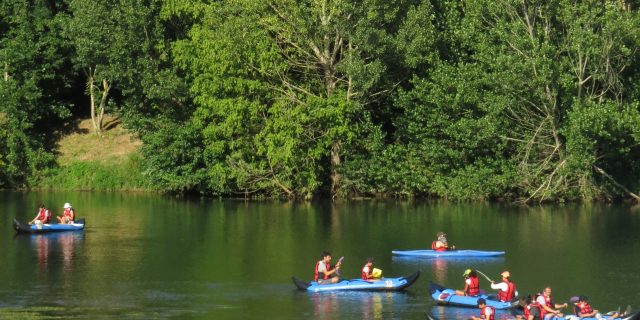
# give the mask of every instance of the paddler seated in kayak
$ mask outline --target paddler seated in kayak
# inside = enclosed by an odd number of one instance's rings
[[[547,319],[555,317],[563,317],[563,313],[558,309],[567,307],[568,305],[567,303],[561,304],[555,304],[551,295],[552,291],[551,287],[545,287],[541,294],[537,294],[536,301],[540,306],[543,314],[543,319]]]
[[[486,305],[486,301],[483,297],[477,300],[477,305],[480,310],[480,315],[481,316],[477,317],[474,316],[470,318],[473,320],[494,320],[495,314],[495,308]]]
[[[520,303],[524,303],[523,307],[524,315],[517,315],[516,317],[517,319],[532,320],[542,320],[541,314],[541,307],[536,301],[531,298],[531,295],[527,295],[527,297]]]
[[[45,207],[42,203],[39,208],[39,210],[36,216],[33,220],[28,223],[30,224],[48,224],[50,221],[52,216],[50,210]]]
[[[64,211],[62,216],[57,216],[59,223],[64,224],[71,224],[74,222],[75,218],[75,211],[70,204],[71,203],[65,203],[63,207]]]
[[[463,290],[456,290],[456,295],[463,296],[476,296],[480,294],[479,281],[476,271],[472,269],[468,269],[462,274],[465,279],[465,285]]]
[[[314,280],[320,284],[338,283],[339,277],[337,273],[339,271],[341,263],[339,261],[335,266],[331,266],[330,262],[332,258],[331,253],[324,251],[321,256],[322,259],[316,263],[314,274]]]
[[[361,276],[362,280],[373,281],[380,280],[380,279],[382,275],[382,270],[375,268],[374,267],[374,259],[370,257],[371,258],[367,258],[366,262],[362,269]]]
[[[605,319],[602,314],[599,313],[598,310],[594,310],[590,305],[587,297],[585,296],[578,297],[578,301],[574,304],[576,308],[576,315],[572,316],[567,316],[566,319],[572,319],[577,320],[583,318],[588,318]],[[618,312],[614,312],[613,314],[607,316],[608,319],[613,319],[627,316],[626,312],[619,316]]]
[[[446,238],[446,234],[443,232],[438,232],[437,235],[437,240],[433,241],[431,246],[432,250],[439,252],[450,250],[454,250],[456,246],[449,246]]]
[[[510,271],[503,271],[501,274],[502,278],[502,282],[495,284],[492,280],[491,285],[491,289],[498,290],[497,295],[497,299],[502,302],[510,302],[516,295],[516,288],[515,283],[510,281]]]

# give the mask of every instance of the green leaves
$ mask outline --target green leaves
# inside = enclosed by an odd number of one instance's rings
[[[47,124],[70,116],[70,101],[82,102],[86,71],[92,84],[108,80],[110,107],[142,138],[145,173],[161,190],[266,197],[309,198],[324,193],[338,198],[353,195],[391,196],[432,195],[454,199],[516,199],[524,202],[625,197],[639,188],[638,97],[640,93],[640,43],[638,10],[618,2],[554,0],[550,1],[486,0],[470,1],[385,0],[328,0],[122,1],[110,2],[71,0],[62,3],[6,1],[0,9],[0,57],[4,71],[0,86],[4,104],[0,106],[0,147],[9,151],[0,155],[0,184],[20,185],[51,160]]]

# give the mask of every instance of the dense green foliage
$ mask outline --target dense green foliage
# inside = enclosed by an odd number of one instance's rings
[[[110,164],[106,164],[96,161],[75,161],[59,168],[48,169],[38,181],[37,188],[42,189],[67,190],[92,190],[115,191],[154,191],[148,180],[142,173],[141,160],[138,154],[133,153],[124,163]]]
[[[0,108],[0,148],[0,184],[10,187],[27,186],[42,168],[53,166],[47,131],[37,124],[86,115],[87,101],[93,94],[143,140],[141,169],[150,186],[169,192],[198,192],[203,194],[308,198],[323,194],[335,197],[424,195],[458,199],[515,199],[523,201],[605,200],[635,198],[640,188],[640,4],[633,1],[602,1],[440,0],[335,0],[107,1],[68,0],[57,3],[2,0],[0,58],[8,75],[2,79],[3,104]],[[70,100],[81,101],[85,105],[72,107]]]

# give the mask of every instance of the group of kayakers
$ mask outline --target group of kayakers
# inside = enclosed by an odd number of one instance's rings
[[[487,300],[503,302],[511,302],[518,297],[515,284],[511,279],[511,271],[505,270],[500,273],[501,281],[497,283],[478,270],[468,269],[463,273],[464,281],[464,289],[455,291],[455,295],[462,296],[478,297],[477,306],[480,310],[480,316],[470,318],[476,320],[495,320],[496,309],[487,304]],[[519,301],[524,311],[524,316],[517,316],[518,319],[533,320],[548,320],[554,318],[561,318],[575,320],[591,317],[601,319],[602,315],[590,305],[588,300],[585,296],[575,297],[570,301],[573,306],[573,315],[564,316],[562,309],[569,307],[568,303],[556,304],[552,297],[552,288],[548,286],[535,295],[529,295]],[[332,256],[330,252],[324,251],[315,265],[314,274],[314,280],[319,284],[332,284],[340,281],[340,270],[343,257],[335,265],[331,265]],[[361,280],[374,281],[381,279],[382,271],[374,267],[374,258],[367,258],[361,270]],[[438,252],[454,250],[455,246],[449,244],[445,232],[438,232],[435,239],[431,244],[431,249]],[[482,293],[478,273],[491,282],[490,289],[497,290],[496,294],[481,297]],[[619,315],[619,311],[611,314],[607,314],[607,318],[623,317],[630,313],[629,309]]]
[[[560,304],[555,303],[551,295],[551,287],[545,287],[543,291],[533,296],[529,295],[523,300],[524,315],[521,319],[530,320],[541,320],[555,317],[559,318],[563,317],[568,320],[578,320],[584,318],[588,318],[605,319],[599,311],[592,308],[587,297],[583,296],[572,298],[570,302],[573,304],[573,314],[565,316],[561,311],[562,308],[568,307],[568,303]],[[628,307],[627,311],[621,314],[617,312],[607,315],[607,319],[614,319],[620,317],[624,317],[632,311]]]
[[[52,219],[52,213],[44,204],[40,204],[38,212],[34,219],[29,222],[29,224],[49,224]],[[58,223],[63,224],[73,224],[76,216],[75,211],[69,202],[63,205],[63,213],[61,216],[57,216]]]
[[[539,293],[532,296],[528,295],[523,301],[524,316],[518,316],[518,319],[533,320],[539,320],[550,319],[554,317],[563,317],[562,309],[568,307],[568,303],[560,304],[556,304],[551,296],[552,291],[551,287],[547,286]],[[516,285],[510,280],[511,274],[506,270],[501,273],[502,282],[496,283],[487,278],[491,283],[491,289],[498,290],[494,300],[502,302],[510,302],[517,296]],[[588,299],[583,295],[572,300],[574,307],[574,315],[567,315],[565,319],[577,320],[582,318],[593,317],[599,319],[603,318],[601,314],[590,306]],[[478,274],[478,270],[468,269],[463,273],[464,281],[464,290],[456,290],[456,295],[467,296],[477,296],[481,295]],[[480,317],[470,317],[474,320],[494,320],[495,314],[495,308],[488,306],[485,298],[481,298],[476,302],[480,312]],[[444,232],[438,232],[436,236],[436,240],[432,242],[432,249],[436,251],[441,251],[452,250],[448,243]],[[613,319],[621,316],[617,312],[611,315],[607,315],[608,318]],[[630,313],[629,309],[626,313]]]
[[[338,261],[335,265],[331,265],[332,256],[330,252],[325,251],[321,255],[321,260],[317,261],[314,270],[314,281],[318,282],[318,284],[325,284],[336,283],[340,281],[339,272],[341,265],[341,261]],[[361,271],[361,280],[374,281],[381,279],[382,272],[380,269],[374,268],[374,259],[370,257],[366,259],[365,263]]]

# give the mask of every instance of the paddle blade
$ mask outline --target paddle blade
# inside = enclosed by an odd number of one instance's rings
[[[341,265],[342,261],[343,263],[344,257],[345,256],[341,256],[338,261],[336,265],[336,266]],[[339,277],[340,274],[340,270],[338,269],[336,269],[336,273]]]

